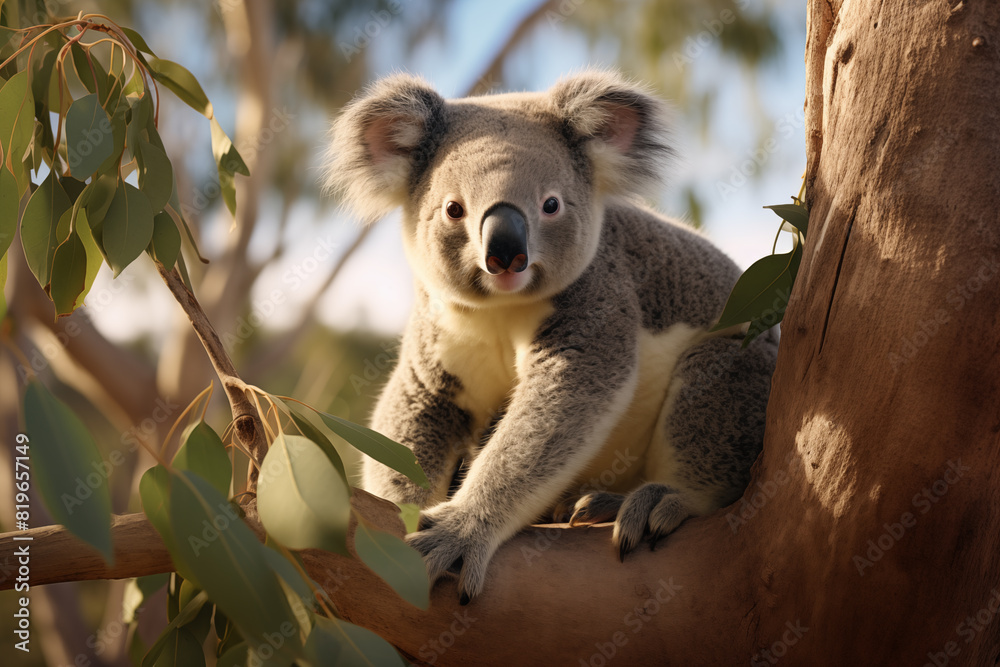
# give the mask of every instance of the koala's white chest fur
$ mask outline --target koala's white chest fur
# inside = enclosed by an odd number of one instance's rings
[[[672,409],[672,375],[677,362],[685,351],[705,338],[704,330],[679,323],[657,334],[641,330],[638,335],[638,377],[630,396],[624,397],[628,406],[598,451],[567,490],[573,492],[612,491],[625,492],[645,481],[671,482],[674,456],[662,425]],[[461,381],[463,390],[455,399],[455,403],[472,415],[477,428],[484,428],[503,406],[524,368],[526,353],[540,325],[552,311],[551,303],[543,301],[534,304],[473,311],[446,305],[437,316],[441,332],[435,354],[446,370]]]

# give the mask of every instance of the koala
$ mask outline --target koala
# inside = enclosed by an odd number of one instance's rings
[[[742,330],[711,332],[740,273],[735,263],[700,234],[649,209],[640,199],[658,185],[672,156],[665,104],[644,89],[609,71],[587,71],[563,79],[545,93],[511,93],[445,100],[420,78],[400,73],[378,81],[345,107],[333,124],[326,184],[367,223],[401,207],[404,248],[415,277],[415,304],[401,341],[399,360],[376,405],[370,426],[411,449],[431,484],[425,489],[375,460],[365,461],[362,487],[384,498],[421,507],[421,529],[406,538],[424,557],[432,582],[449,570],[456,571],[462,605],[483,591],[489,562],[499,546],[525,526],[547,517],[579,526],[614,521],[613,541],[622,558],[646,539],[652,546],[690,517],[706,515],[740,498],[762,445],[766,407],[777,348],[777,334],[769,331],[741,350]]]

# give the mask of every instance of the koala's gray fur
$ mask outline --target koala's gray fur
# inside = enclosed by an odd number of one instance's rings
[[[498,546],[527,524],[552,514],[575,525],[615,520],[613,539],[623,555],[645,538],[654,543],[690,516],[708,514],[741,496],[760,446],[778,338],[770,331],[741,352],[739,331],[710,333],[740,272],[734,263],[704,238],[636,203],[634,197],[658,185],[662,167],[670,156],[663,103],[609,71],[589,71],[563,80],[546,93],[506,94],[445,101],[422,80],[402,74],[383,79],[346,107],[334,126],[327,185],[368,222],[402,206],[404,244],[416,280],[416,303],[402,342],[400,359],[376,407],[371,426],[412,449],[431,483],[427,490],[373,460],[366,463],[363,484],[369,491],[394,501],[423,507],[422,529],[407,538],[424,555],[432,580],[460,562],[459,588],[464,603],[483,589],[489,561]],[[518,273],[514,260],[498,259],[502,228],[528,265]],[[459,461],[466,460],[461,487],[447,495]],[[486,255],[506,269],[493,276]],[[558,200],[555,214],[544,212],[550,198]]]

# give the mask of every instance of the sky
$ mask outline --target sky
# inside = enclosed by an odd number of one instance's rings
[[[762,206],[787,202],[798,192],[805,163],[803,112],[805,11],[793,2],[779,2],[778,21],[786,44],[777,64],[751,76],[740,66],[724,62],[711,47],[688,66],[695,86],[728,80],[713,110],[708,143],[702,140],[690,114],[677,113],[674,136],[681,159],[672,177],[666,182],[659,209],[668,216],[684,219],[687,213],[678,183],[691,184],[706,203],[704,232],[743,268],[769,252],[780,220]],[[521,16],[531,9],[538,0],[518,0],[504,3],[457,1],[444,16],[443,40],[428,42],[411,57],[403,51],[400,20],[392,22],[368,46],[373,78],[401,69],[422,75],[446,97],[455,96],[471,86]],[[381,221],[319,303],[318,318],[339,331],[359,328],[387,335],[400,334],[412,301],[412,277],[402,250],[398,213]],[[287,233],[293,239],[286,260],[264,272],[252,291],[252,303],[274,311],[264,326],[279,329],[298,320],[298,311],[324,279],[335,255],[350,243],[358,228],[330,207],[321,208],[314,202],[304,201],[294,208]],[[89,313],[103,333],[120,342],[146,333],[161,339],[177,312],[159,281],[146,280],[152,272],[149,262],[137,261],[124,272],[130,289],[117,291],[103,271],[87,300]],[[526,42],[510,56],[507,72],[525,89],[544,90],[568,73],[590,66],[614,66],[616,53],[605,47],[592,48],[582,36],[542,21]],[[170,43],[153,46],[161,56],[177,60],[199,75],[198,48],[180,50]],[[222,214],[205,217],[205,246],[221,246],[231,222]],[[759,101],[774,124],[762,129],[750,110],[747,86],[757,86]],[[276,239],[265,229],[255,237],[250,251],[264,255]],[[318,179],[324,136],[319,135],[308,174]],[[263,201],[262,220],[277,218],[277,202]],[[216,104],[220,119],[233,114],[224,98]],[[156,18],[157,22],[186,20],[168,16]],[[761,178],[752,178],[763,165],[767,167]],[[219,98],[203,80],[214,103]],[[161,27],[150,34],[172,34]],[[199,123],[196,115],[182,122]],[[112,289],[116,298],[105,298]]]

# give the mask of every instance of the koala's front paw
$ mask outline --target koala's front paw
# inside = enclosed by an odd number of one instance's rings
[[[406,539],[409,544],[424,556],[431,584],[454,565],[460,568],[458,589],[462,606],[466,604],[483,590],[488,565],[496,548],[489,530],[478,520],[470,517],[458,506],[446,502],[429,509],[421,515],[419,532],[409,534]]]
[[[655,547],[656,542],[676,529],[684,520],[693,515],[681,492],[672,487],[655,483],[647,483],[627,496],[618,513],[613,532],[613,543],[618,547],[620,560],[624,561],[625,555],[634,549],[645,536],[650,542],[651,548]]]

